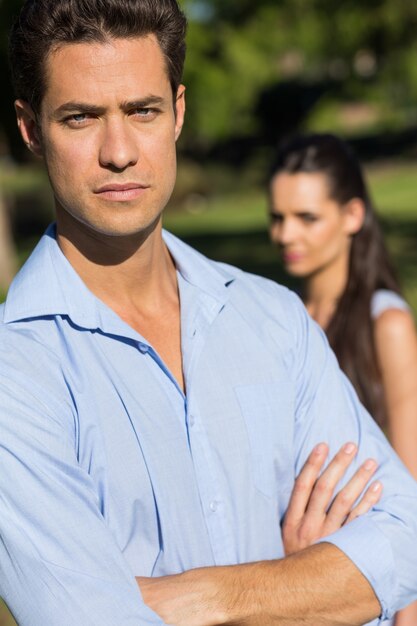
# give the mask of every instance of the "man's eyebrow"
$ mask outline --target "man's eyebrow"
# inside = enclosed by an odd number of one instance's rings
[[[55,115],[59,115],[65,113],[78,112],[87,113],[100,114],[104,112],[104,107],[94,105],[77,101],[68,101],[63,104],[57,108],[54,112]]]
[[[89,113],[99,115],[105,113],[105,107],[79,101],[68,101],[57,108],[54,112],[55,115],[76,112]],[[166,99],[162,97],[153,95],[150,95],[143,98],[136,99],[122,102],[121,105],[122,110],[127,110],[137,108],[143,108],[149,106],[161,105],[165,104]]]
[[[150,95],[143,98],[123,102],[121,106],[124,110],[138,108],[143,108],[149,106],[162,105],[166,103],[166,99],[162,97],[153,95]]]

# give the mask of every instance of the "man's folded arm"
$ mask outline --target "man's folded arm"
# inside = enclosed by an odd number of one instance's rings
[[[164,622],[143,603],[132,573],[104,520],[90,476],[77,462],[74,420],[71,407],[60,397],[50,395],[33,380],[26,381],[10,370],[8,379],[0,375],[0,592],[20,626],[43,626],[50,624],[89,626],[142,625],[159,626]]]
[[[370,584],[347,557],[335,547],[329,544],[319,544],[280,560],[222,567],[199,568],[178,575],[154,579],[137,578],[145,601],[167,622],[179,626],[205,626],[227,624],[235,626],[263,626],[313,624],[317,626],[359,626],[377,617],[382,610]]]

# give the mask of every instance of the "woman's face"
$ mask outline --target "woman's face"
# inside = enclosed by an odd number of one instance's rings
[[[342,261],[347,261],[350,249],[351,221],[345,208],[329,197],[329,191],[326,176],[321,173],[279,173],[272,179],[270,191],[270,235],[272,242],[280,247],[285,267],[289,274],[300,277],[307,277]]]

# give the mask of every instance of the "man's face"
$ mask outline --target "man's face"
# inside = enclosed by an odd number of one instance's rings
[[[47,86],[37,126],[27,103],[16,104],[22,135],[33,151],[44,158],[55,197],[58,227],[62,224],[76,236],[77,231],[86,229],[98,235],[123,236],[146,232],[158,219],[172,192],[176,174],[176,158],[175,143],[180,133],[184,115],[184,87],[179,88],[175,105],[162,51],[153,35],[134,39],[114,39],[107,43],[82,43],[65,45],[52,53],[46,61]]]

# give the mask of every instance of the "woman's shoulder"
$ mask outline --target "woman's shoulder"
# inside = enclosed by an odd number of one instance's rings
[[[373,320],[376,320],[388,311],[402,311],[410,313],[410,308],[406,301],[397,293],[391,290],[385,289],[380,289],[375,291],[371,299],[371,316]],[[384,315],[385,319],[388,316]]]
[[[414,383],[417,370],[417,334],[413,315],[411,310],[400,296],[394,294],[397,298],[391,300],[392,304],[385,306],[379,310],[378,316],[374,318],[374,336],[376,353],[383,379],[390,396],[392,406],[392,398],[398,398],[404,391],[404,387],[408,390],[415,387]]]
[[[410,307],[404,299],[397,293],[389,290],[377,290],[374,294],[371,301],[371,315],[374,321],[375,327],[375,337],[377,345],[393,346],[397,348],[401,345],[406,349],[408,341],[415,342],[416,332],[414,318]]]

